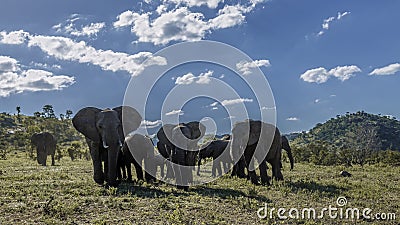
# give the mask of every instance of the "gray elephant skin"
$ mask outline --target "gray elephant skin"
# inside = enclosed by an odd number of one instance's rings
[[[233,168],[232,175],[236,175],[240,177],[246,177],[243,170],[246,168],[249,176],[252,183],[259,184],[257,175],[256,174],[254,166],[254,159],[256,159],[259,165],[260,175],[262,184],[270,184],[267,174],[267,167],[266,162],[268,158],[276,158],[280,160],[271,160],[271,164],[273,168],[273,174],[279,179],[284,179],[280,169],[281,139],[281,135],[279,129],[273,125],[259,121],[247,120],[235,124],[232,130],[232,142],[230,146],[230,153],[233,161],[237,162]]]
[[[54,155],[55,157],[56,144],[56,140],[53,135],[48,132],[43,132],[41,133],[36,133],[32,135],[31,140],[31,144],[36,147],[37,155],[37,159],[38,163],[44,166],[46,166],[47,156],[51,154],[52,164],[50,165],[54,166],[55,164]]]
[[[198,162],[197,175],[200,175],[200,171],[201,163],[202,159],[211,158],[213,159],[212,166],[212,176],[215,178],[216,174],[217,169],[220,177],[223,173],[222,173],[221,164],[222,164],[224,171],[224,173],[227,173],[230,168],[229,167],[232,162],[229,152],[229,146],[230,140],[214,140],[210,142],[205,144],[200,148],[198,158]]]
[[[77,131],[83,134],[89,147],[92,160],[94,173],[93,177],[95,182],[101,185],[106,181],[108,186],[118,186],[117,179],[118,157],[125,138],[125,135],[137,129],[140,125],[142,118],[138,112],[134,108],[127,106],[120,106],[115,108],[102,110],[94,107],[87,107],[82,109],[76,114],[72,120],[73,125]],[[124,116],[124,122],[122,125],[122,116]],[[103,163],[104,161],[104,170],[103,167]]]
[[[161,155],[170,161],[167,165],[167,178],[171,173],[171,167],[173,171],[172,174],[176,181],[178,189],[188,190],[189,185],[193,180],[193,176],[191,168],[188,166],[195,166],[198,149],[197,142],[204,136],[206,128],[204,125],[197,121],[194,121],[186,123],[181,123],[177,125],[166,124],[158,131],[157,136],[159,140],[157,144],[158,149]]]
[[[164,158],[160,155],[155,155],[154,151],[154,147],[152,142],[150,138],[139,134],[135,134],[126,138],[122,151],[123,153],[122,160],[127,169],[127,179],[132,181],[131,164],[134,165],[138,181],[139,180],[143,180],[143,172],[142,165],[144,165],[145,173],[145,178],[147,182],[154,182],[158,166],[159,168],[160,166],[161,176],[165,175],[163,169],[164,165]]]

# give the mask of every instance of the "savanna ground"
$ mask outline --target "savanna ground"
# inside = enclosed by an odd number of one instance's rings
[[[22,153],[11,153],[6,160],[0,161],[0,224],[194,224],[400,224],[400,192],[399,181],[400,167],[356,166],[345,169],[354,175],[349,178],[339,177],[339,173],[344,167],[325,167],[306,164],[295,164],[295,170],[290,172],[288,163],[284,163],[285,182],[275,182],[270,186],[255,186],[245,179],[231,178],[227,175],[211,183],[190,188],[189,192],[180,191],[168,184],[123,183],[117,188],[105,188],[93,182],[91,161],[80,160],[72,162],[69,158],[63,158],[53,166],[42,167]],[[380,221],[376,220],[332,219],[326,213],[323,219],[294,219],[280,220],[275,211],[274,218],[259,219],[256,211],[267,203],[269,211],[272,207],[289,209],[294,207],[300,210],[304,208],[316,208],[317,216],[323,207],[337,207],[336,199],[340,196],[346,197],[347,203],[343,208],[372,208],[371,216],[377,213],[396,213],[397,219]]]

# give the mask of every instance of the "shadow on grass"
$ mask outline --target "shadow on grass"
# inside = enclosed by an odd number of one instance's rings
[[[322,194],[326,195],[330,197],[334,196],[342,192],[347,190],[346,188],[335,186],[337,185],[326,185],[317,183],[313,181],[308,181],[301,180],[297,181],[292,181],[286,182],[286,186],[291,189],[291,191],[296,193],[305,190],[307,190],[311,192],[318,192]]]
[[[122,182],[118,187],[114,194],[119,196],[122,195],[131,194],[131,195],[143,198],[156,198],[168,196],[172,195],[177,197],[180,196],[189,196],[195,193],[202,196],[215,197],[225,199],[230,198],[245,197],[265,202],[271,202],[272,201],[264,196],[253,194],[249,195],[241,191],[228,188],[214,188],[202,186],[194,186],[190,187],[189,191],[178,190],[175,186],[166,184],[157,183],[150,186],[142,183],[128,182]],[[104,195],[110,195],[106,190]],[[165,188],[169,186],[171,188]]]

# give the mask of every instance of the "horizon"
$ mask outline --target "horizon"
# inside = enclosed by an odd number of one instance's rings
[[[0,12],[0,111],[13,114],[19,105],[22,114],[31,115],[46,105],[52,105],[57,116],[67,110],[72,110],[74,114],[84,107],[110,108],[122,105],[126,89],[131,78],[146,79],[141,72],[144,68],[164,64],[163,59],[155,57],[157,52],[178,43],[193,42],[204,40],[223,42],[240,50],[255,61],[235,64],[239,73],[215,64],[197,63],[186,64],[169,71],[155,86],[157,93],[152,93],[153,100],[152,105],[157,105],[167,92],[177,87],[195,84],[206,88],[220,81],[234,88],[239,98],[224,98],[215,105],[215,99],[195,99],[179,108],[171,108],[164,112],[160,107],[153,107],[145,117],[146,122],[159,126],[163,115],[179,115],[183,121],[199,120],[209,115],[217,124],[221,135],[230,129],[226,121],[232,119],[226,111],[228,107],[243,104],[249,111],[249,118],[257,118],[263,109],[257,108],[257,98],[241,82],[241,77],[253,77],[255,69],[260,69],[271,88],[275,105],[265,105],[266,109],[276,111],[278,128],[285,134],[309,130],[317,124],[339,115],[360,111],[400,118],[400,105],[394,104],[400,94],[397,85],[400,79],[400,44],[397,38],[400,34],[396,22],[400,20],[399,8],[400,2],[352,1],[327,1],[313,0],[302,2],[291,1],[255,0],[225,2],[220,0],[211,2],[178,0],[157,2],[148,0],[135,2],[93,1],[62,1],[58,2],[20,0],[3,2]],[[149,65],[141,65],[146,61]]]

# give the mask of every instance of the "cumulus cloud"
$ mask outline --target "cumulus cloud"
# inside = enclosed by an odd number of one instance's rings
[[[148,42],[157,45],[164,45],[174,41],[197,41],[203,39],[206,35],[214,30],[232,27],[243,23],[245,19],[245,14],[251,12],[260,1],[250,1],[251,5],[225,5],[213,18],[205,18],[204,14],[200,12],[191,12],[193,6],[207,5],[211,8],[217,7],[220,1],[216,0],[211,1],[197,0],[170,0],[169,3],[173,3],[176,5],[170,11],[166,5],[159,5],[156,10],[157,13],[148,12],[140,13],[134,12],[129,10],[124,12],[117,16],[117,20],[112,24],[116,28],[131,26],[131,30],[138,38],[137,42]]]
[[[205,5],[210,8],[213,9],[217,8],[219,3],[225,1],[223,0],[169,0],[166,2],[171,2],[176,4],[180,4],[188,6],[188,7],[199,6]]]
[[[71,85],[75,82],[74,77],[63,75],[54,75],[53,73],[46,71],[33,69],[23,70],[16,60],[10,57],[6,56],[0,56],[0,97],[8,97],[9,95],[24,92],[48,91],[57,90],[61,90]]]
[[[209,84],[211,81],[210,77],[213,75],[213,71],[208,71],[204,73],[202,73],[198,76],[197,77],[192,74],[194,73],[188,73],[180,77],[177,77],[175,81],[175,84],[187,85],[192,83],[195,82],[199,84]]]
[[[337,16],[335,17],[330,17],[326,19],[324,19],[322,26],[322,30],[316,35],[319,36],[320,36],[324,34],[330,28],[330,24],[335,21],[341,20],[344,17],[350,14],[350,12],[346,12],[348,11],[344,12],[338,12]]]
[[[22,30],[18,30],[20,31],[13,31],[8,33],[4,31],[1,31],[0,34],[0,43],[5,44],[14,44],[18,45],[19,44],[23,44],[26,40],[29,35],[29,33]]]
[[[299,121],[300,119],[296,117],[290,117],[285,120],[289,121]]]
[[[318,83],[318,84],[327,82],[327,80],[331,77],[335,77],[342,81],[345,81],[349,79],[354,76],[356,76],[353,74],[361,72],[361,69],[354,65],[350,65],[352,66],[339,66],[328,71],[328,70],[322,67],[317,68],[308,70],[300,76],[301,79],[307,82],[314,83]]]
[[[146,128],[151,128],[149,129],[154,128],[160,126],[162,123],[162,121],[160,120],[153,121],[143,120],[141,123],[141,127]]]
[[[57,31],[55,32],[68,34],[74,36],[89,36],[87,37],[95,36],[105,27],[105,23],[104,22],[92,23],[88,24],[90,25],[83,25],[85,24],[78,25],[77,22],[81,20],[85,20],[86,19],[79,17],[81,16],[77,14],[73,14],[65,21],[67,22],[57,24],[52,27],[52,28]]]
[[[239,98],[237,99],[223,100],[220,104],[223,106],[225,106],[237,104],[247,102],[253,102],[253,99],[243,98]],[[213,102],[215,103],[210,104],[210,106],[214,107],[218,105],[220,103],[216,102]]]
[[[99,66],[104,70],[116,72],[117,71],[126,71],[134,76],[139,74],[146,66],[155,65],[166,65],[166,60],[162,57],[153,57],[152,53],[148,52],[141,52],[134,55],[118,52],[114,52],[110,50],[99,50],[87,45],[84,41],[76,42],[68,38],[63,37],[47,36],[38,35],[36,36],[30,36],[28,44],[31,47],[36,46],[49,55],[62,60],[76,61],[80,63],[88,63]]]
[[[240,71],[243,75],[247,75],[251,74],[253,69],[259,67],[263,66],[267,67],[271,65],[270,64],[269,60],[255,60],[250,62],[242,61],[236,64],[236,69]]]
[[[373,71],[368,74],[371,75],[392,75],[400,71],[400,63],[393,63],[395,64],[391,64],[384,67],[374,69]]]
[[[184,111],[179,109],[180,110],[173,110],[164,114],[167,116],[176,115],[176,114],[181,115],[185,114],[184,113]]]
[[[80,63],[89,63],[100,67],[104,70],[116,72],[117,71],[125,71],[129,73],[133,76],[139,75],[143,70],[146,67],[153,65],[166,65],[166,61],[165,57],[155,56],[150,52],[142,52],[132,55],[125,53],[108,50],[95,49],[95,48],[86,44],[86,42],[82,41],[77,42],[69,38],[56,36],[32,35],[26,32],[18,32],[24,34],[25,40],[23,41],[19,41],[20,44],[27,42],[29,47],[37,47],[47,54],[61,60],[76,61]],[[6,37],[13,31],[9,33],[5,33]]]

